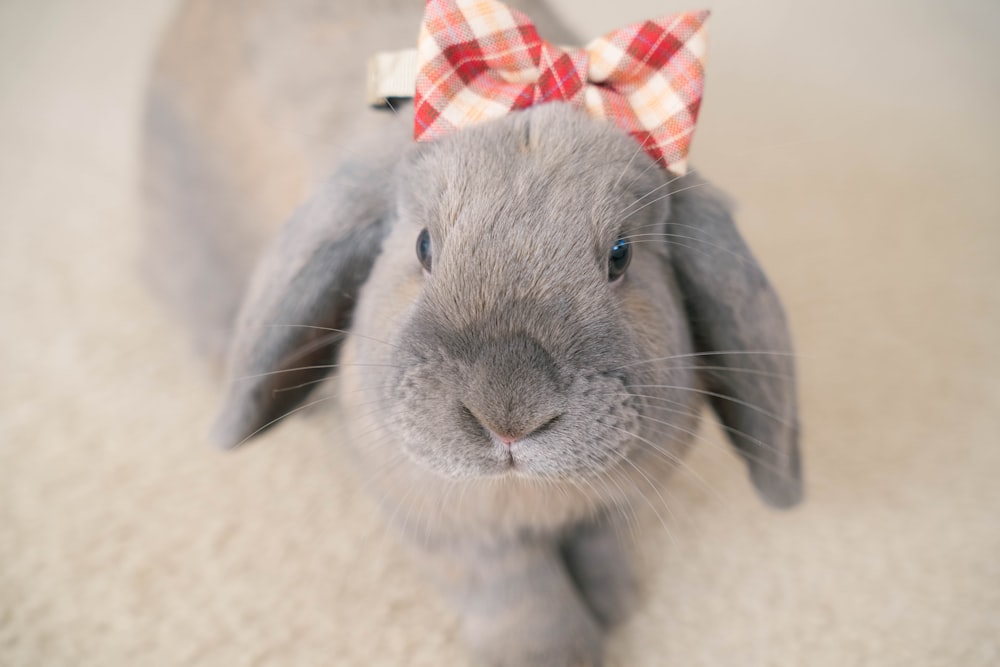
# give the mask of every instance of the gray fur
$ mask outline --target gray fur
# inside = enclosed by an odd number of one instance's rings
[[[752,480],[764,499],[776,508],[796,505],[803,496],[798,441],[798,411],[794,380],[796,363],[781,302],[736,229],[728,207],[721,194],[707,186],[673,194],[673,213],[667,222],[667,232],[708,242],[689,241],[676,244],[672,265],[685,296],[685,302],[703,365],[715,369],[703,372],[712,404],[729,436],[748,464]],[[690,176],[677,184],[677,190],[706,184],[700,177]],[[740,354],[739,351],[757,351],[763,354]]]
[[[378,160],[373,150],[371,163],[345,162],[309,202],[300,207],[262,258],[248,288],[231,347],[234,365],[247,380],[236,379],[212,432],[213,440],[228,448],[264,430],[297,406],[335,362],[343,331],[347,329],[358,289],[366,279],[393,219],[393,180],[387,157]],[[397,142],[403,138],[397,126]]]
[[[631,612],[637,588],[621,538],[622,516],[667,480],[688,448],[707,392],[764,499],[777,506],[793,505],[801,496],[794,375],[789,336],[776,295],[740,238],[722,198],[693,176],[673,184],[677,194],[657,200],[651,191],[667,192],[667,176],[621,131],[564,104],[550,104],[462,131],[434,143],[415,145],[408,139],[409,110],[392,117],[359,115],[357,140],[271,242],[245,291],[230,352],[230,389],[212,435],[223,447],[239,444],[303,403],[310,387],[336,363],[346,445],[390,521],[412,540],[429,572],[462,615],[464,632],[474,654],[489,665],[600,665],[604,632]],[[607,254],[619,235],[634,238],[632,263],[621,282],[607,282]],[[198,124],[198,114],[155,109],[150,118],[184,117],[183,123],[151,123],[150,129],[177,128],[152,142],[153,147]],[[292,55],[265,42],[251,66],[272,76]],[[303,103],[347,117],[359,96],[343,101],[330,92]],[[175,164],[229,144],[206,132],[198,135],[207,145],[173,152]],[[430,232],[433,261],[428,274],[415,254],[416,237],[425,226]],[[151,174],[175,183],[180,170],[162,166],[163,150],[150,152]],[[245,234],[233,219],[232,243],[251,243],[262,230],[252,219]],[[234,190],[209,179],[199,184],[221,202],[232,200]],[[253,210],[254,190],[241,189],[234,211]],[[171,205],[157,209],[165,217],[201,209]],[[240,281],[238,270],[224,282],[223,301]],[[284,8],[289,26],[309,2]],[[214,232],[212,249],[230,235]],[[183,75],[172,80],[183,99]],[[320,146],[308,161],[322,163]],[[364,30],[364,15],[349,17]],[[178,230],[199,222],[175,221]]]

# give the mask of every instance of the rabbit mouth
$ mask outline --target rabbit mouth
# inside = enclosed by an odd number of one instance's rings
[[[537,479],[566,479],[600,475],[629,457],[639,419],[637,402],[625,392],[621,378],[596,373],[582,374],[550,390],[525,397],[510,393],[494,396],[485,391],[474,397],[462,396],[463,384],[455,379],[463,376],[457,368],[441,372],[448,363],[439,359],[428,365],[421,364],[403,373],[390,399],[397,407],[396,429],[404,451],[416,464],[449,478],[464,479],[479,477],[513,476]]]

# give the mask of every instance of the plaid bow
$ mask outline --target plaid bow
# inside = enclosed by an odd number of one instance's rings
[[[706,11],[678,14],[629,26],[592,41],[585,49],[562,49],[540,39],[532,22],[522,13],[494,0],[428,0],[418,43],[418,67],[415,98],[415,139],[420,141],[438,138],[466,125],[501,117],[511,112],[546,102],[565,101],[584,107],[591,116],[611,120],[636,139],[648,154],[672,173],[683,175],[686,171],[687,154],[702,98]]]

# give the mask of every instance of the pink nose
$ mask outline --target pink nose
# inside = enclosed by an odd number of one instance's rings
[[[462,406],[469,417],[475,419],[485,432],[489,434],[496,441],[509,447],[528,436],[532,434],[549,428],[560,419],[561,414],[546,415],[524,423],[508,423],[501,426],[495,421],[482,417],[470,407],[463,404]],[[505,423],[512,420],[504,419]]]
[[[509,434],[495,431],[491,429],[487,429],[493,437],[508,447],[514,444],[518,440],[523,437],[524,434]]]

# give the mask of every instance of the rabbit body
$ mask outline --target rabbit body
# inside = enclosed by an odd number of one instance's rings
[[[223,447],[242,443],[298,407],[333,367],[345,430],[339,435],[381,506],[461,615],[465,637],[479,660],[490,665],[599,665],[604,632],[629,614],[637,592],[623,537],[631,513],[657,496],[693,441],[701,405],[708,395],[763,497],[776,506],[794,505],[801,495],[793,363],[780,302],[735,229],[723,197],[694,175],[673,183],[625,133],[566,104],[542,105],[423,145],[412,143],[412,111],[378,112],[362,108],[363,61],[374,51],[413,44],[420,3],[323,3],[307,1],[221,5],[192,1],[183,6],[163,49],[150,94],[147,162],[151,215],[152,275],[182,274],[180,281],[159,280],[167,299],[187,314],[201,348],[213,356],[227,346],[232,384],[212,435]],[[550,41],[571,41],[548,11],[537,3],[522,3]],[[622,278],[609,276],[609,250],[623,239],[629,243],[631,262]],[[298,199],[305,200],[280,230],[271,222]],[[208,64],[192,58],[192,43],[215,53]],[[240,300],[235,337],[218,335],[233,319]]]

